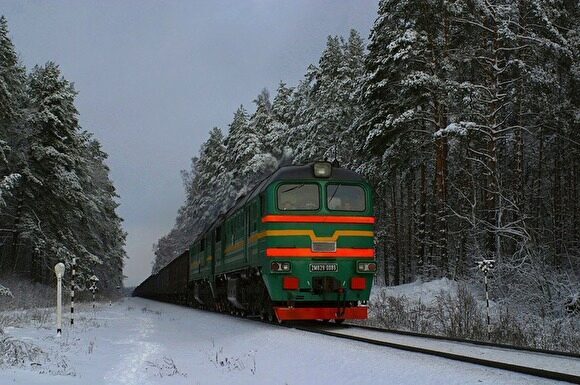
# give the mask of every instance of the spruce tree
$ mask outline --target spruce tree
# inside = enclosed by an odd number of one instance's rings
[[[0,227],[4,230],[0,231],[0,237],[3,247],[0,248],[0,273],[11,269],[14,264],[15,256],[19,239],[19,232],[14,230],[18,225],[21,207],[21,194],[18,188],[22,181],[22,171],[25,166],[25,160],[22,153],[24,134],[22,129],[26,99],[25,90],[26,80],[25,69],[19,62],[14,46],[9,36],[7,21],[5,17],[1,15],[0,20]]]
[[[276,95],[272,103],[271,112],[271,118],[268,123],[267,133],[264,140],[267,150],[275,157],[280,160],[284,159],[285,153],[291,153],[290,147],[288,147],[290,128],[294,114],[292,107],[292,88],[287,87],[284,82],[280,82]]]
[[[36,250],[34,275],[41,280],[48,279],[47,269],[57,260],[69,262],[74,257],[87,251],[67,224],[81,222],[83,217],[82,207],[90,202],[82,186],[82,178],[86,173],[84,160],[82,155],[83,139],[79,132],[78,115],[74,102],[76,92],[71,83],[63,78],[57,65],[49,61],[44,67],[36,66],[30,76],[28,86],[31,113],[26,121],[31,130],[27,138],[29,145],[28,168],[25,172],[23,215],[20,231]]]
[[[6,18],[0,15],[0,128],[1,132],[4,136],[5,141],[7,137],[6,132],[23,113],[22,109],[25,101],[25,90],[26,76],[24,67],[20,63],[13,44],[9,36],[9,32]]]

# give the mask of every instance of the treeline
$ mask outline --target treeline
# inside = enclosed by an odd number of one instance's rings
[[[57,261],[65,262],[69,273],[73,257],[77,258],[77,279],[79,288],[84,288],[89,277],[94,274],[100,278],[101,289],[110,289],[122,284],[125,234],[121,227],[122,221],[115,212],[117,195],[105,163],[107,156],[96,139],[78,125],[78,112],[74,105],[76,93],[72,83],[64,79],[58,66],[51,61],[28,72],[20,62],[10,37],[6,19],[2,16],[0,20],[0,275],[16,275],[44,283],[52,283],[54,279],[53,267]]]
[[[337,37],[329,37],[327,46],[318,67],[310,66],[304,80],[295,89],[281,82],[272,101],[267,90],[263,89],[253,102],[255,106],[255,112],[251,114],[241,105],[235,113],[226,136],[218,127],[211,130],[209,139],[202,145],[198,156],[192,159],[191,170],[182,172],[186,195],[186,201],[179,211],[174,228],[154,245],[155,258],[152,272],[157,271],[186,249],[204,227],[232,204],[265,175],[273,171],[283,162],[299,163],[328,158],[345,153],[352,136],[344,127],[350,127],[361,110],[356,100],[356,86],[364,72],[364,42],[356,31],[352,31],[347,40]],[[349,153],[355,150],[350,148]]]
[[[321,159],[338,159],[342,165],[362,172],[376,188],[377,256],[382,265],[381,279],[387,284],[401,284],[422,277],[468,278],[476,275],[475,261],[490,257],[499,261],[495,274],[502,295],[524,295],[530,302],[548,297],[557,302],[578,291],[580,260],[580,137],[579,81],[580,13],[575,1],[407,1],[384,0],[379,3],[378,15],[367,46],[354,30],[347,39],[331,35],[317,66],[311,64],[302,80],[294,88],[281,83],[272,102],[265,90],[255,99],[256,112],[250,115],[241,106],[235,114],[226,136],[216,127],[184,176],[187,200],[179,212],[174,229],[155,245],[155,272],[185,248],[200,230],[262,173],[274,168],[282,158],[291,158],[296,164]]]

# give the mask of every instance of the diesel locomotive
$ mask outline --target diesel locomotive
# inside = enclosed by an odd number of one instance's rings
[[[338,323],[348,319],[366,319],[368,301],[375,271],[373,198],[371,186],[358,174],[328,162],[318,162],[306,165],[281,167],[258,184],[225,213],[208,226],[187,250],[157,273],[148,278],[135,289],[133,295],[245,316],[259,316],[272,322],[299,320],[333,320]]]

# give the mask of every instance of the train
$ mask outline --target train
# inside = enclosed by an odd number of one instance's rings
[[[366,319],[368,315],[368,302],[377,266],[375,258],[373,190],[361,175],[327,161],[281,167],[265,178],[208,226],[186,250],[158,272],[152,275],[135,288],[132,295],[242,316],[258,317],[269,322],[282,322],[308,320],[332,321],[338,323],[352,319]]]

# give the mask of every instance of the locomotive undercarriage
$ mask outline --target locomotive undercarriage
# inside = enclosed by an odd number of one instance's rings
[[[191,284],[188,291],[188,305],[197,308],[206,309],[239,316],[259,317],[270,322],[275,322],[277,319],[275,314],[273,305],[269,297],[268,291],[258,270],[255,269],[233,272],[220,275],[216,277],[215,288],[213,288],[208,281],[203,280],[197,281]]]
[[[258,269],[249,269],[246,270],[219,275],[216,280],[216,310],[236,315],[249,316],[260,316],[265,312],[269,311],[273,313],[269,304],[269,295]]]
[[[258,317],[269,322],[279,322],[280,314],[288,314],[294,310],[305,309],[321,309],[319,318],[325,320],[334,319],[337,324],[344,321],[343,317],[349,318],[345,312],[358,307],[358,301],[345,301],[345,290],[334,277],[318,277],[313,280],[313,287],[309,291],[321,295],[328,294],[334,297],[338,292],[338,300],[322,300],[315,303],[300,301],[301,294],[296,295],[295,300],[280,301],[272,302],[264,281],[258,269],[246,269],[246,270],[227,273],[216,276],[215,288],[206,280],[196,281],[190,288],[190,306],[211,310],[238,316]],[[305,292],[302,288],[299,292]]]

